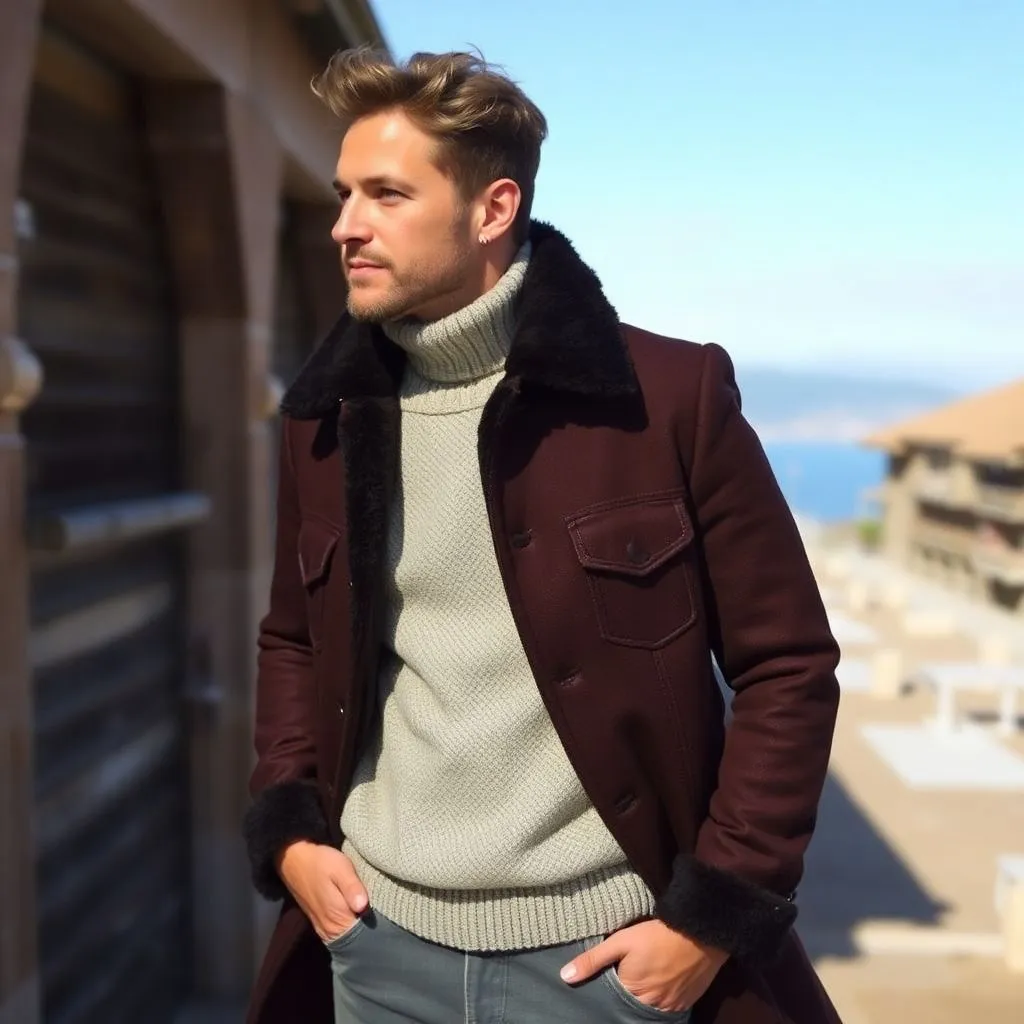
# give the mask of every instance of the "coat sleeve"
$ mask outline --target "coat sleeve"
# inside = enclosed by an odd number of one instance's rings
[[[312,648],[307,619],[307,607],[298,558],[299,509],[288,418],[283,418],[279,462],[275,558],[269,609],[259,627],[255,735],[257,761],[249,782],[252,801],[242,824],[256,890],[269,899],[282,899],[287,893],[275,867],[275,857],[288,843],[301,839],[317,842],[330,841],[326,817],[317,791],[315,725],[316,698]]]
[[[693,853],[678,856],[670,885],[660,899],[659,916],[680,931],[751,964],[771,958],[796,917],[795,896],[827,772],[839,697],[835,671],[840,656],[798,530],[755,432],[742,415],[732,364],[724,349],[705,345],[691,451],[685,451],[703,556],[704,588],[710,644],[734,696],[716,786]]]

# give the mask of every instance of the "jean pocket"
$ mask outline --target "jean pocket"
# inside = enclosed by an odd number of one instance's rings
[[[632,1011],[642,1019],[647,1020],[669,1022],[673,1024],[687,1024],[691,1016],[691,1009],[678,1011],[661,1009],[643,1002],[625,986],[618,974],[616,966],[612,965],[603,971],[601,976],[615,995]]]
[[[331,953],[335,953],[339,952],[350,944],[366,927],[366,920],[362,917],[357,917],[353,925],[339,935],[325,941],[324,945]]]
[[[619,977],[615,964],[600,971],[595,980],[599,978],[604,986],[613,993],[620,1007],[628,1011],[631,1015],[625,1020],[633,1020],[637,1019],[666,1022],[666,1024],[689,1024],[693,1011],[689,1009],[680,1011],[664,1010],[644,1003],[625,986]],[[607,935],[597,935],[580,940],[578,944],[580,952],[589,951],[606,939]]]

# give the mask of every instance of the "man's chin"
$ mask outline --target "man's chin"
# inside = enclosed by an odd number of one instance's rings
[[[399,318],[403,313],[396,306],[382,301],[375,302],[365,298],[353,302],[353,296],[350,291],[347,307],[349,313],[355,320],[366,323],[377,324],[390,320]]]
[[[382,323],[387,318],[381,315],[380,312],[374,309],[365,309],[348,305],[348,312],[353,319],[359,322],[371,324],[377,324]]]

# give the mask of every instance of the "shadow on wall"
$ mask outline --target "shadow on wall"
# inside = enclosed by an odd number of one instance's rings
[[[824,789],[816,831],[807,854],[805,876],[799,891],[800,916],[796,927],[812,959],[828,957],[847,958],[859,956],[853,933],[858,925],[867,921],[902,922],[919,926],[937,924],[949,905],[933,899],[918,881],[912,870],[879,832],[834,776],[829,775]]]

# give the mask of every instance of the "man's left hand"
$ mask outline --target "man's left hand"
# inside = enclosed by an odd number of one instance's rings
[[[725,952],[696,942],[670,928],[660,920],[648,920],[619,930],[591,949],[579,955],[562,969],[562,979],[574,984],[584,981],[611,965],[616,965],[619,979],[629,992],[643,1003],[665,1011],[681,1011],[691,1008],[706,991],[729,956]]]

